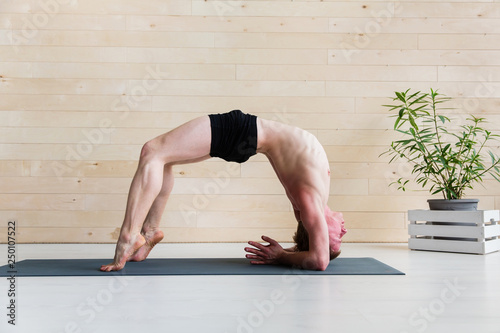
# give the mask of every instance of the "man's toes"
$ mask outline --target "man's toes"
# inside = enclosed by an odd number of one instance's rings
[[[119,270],[123,268],[118,265],[114,264],[109,264],[111,265],[102,265],[100,270],[106,272],[114,271],[115,270]]]

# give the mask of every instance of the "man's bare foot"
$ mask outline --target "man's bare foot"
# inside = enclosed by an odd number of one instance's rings
[[[162,231],[160,230],[154,230],[156,231],[149,232],[144,234],[145,240],[145,244],[138,250],[137,250],[135,254],[130,257],[127,261],[142,261],[146,259],[153,247],[163,239],[164,235]]]
[[[145,238],[140,234],[133,236],[128,240],[120,239],[117,244],[114,261],[110,264],[101,266],[100,270],[108,272],[111,271],[117,271],[122,269],[127,261],[127,259],[135,254],[146,242]]]

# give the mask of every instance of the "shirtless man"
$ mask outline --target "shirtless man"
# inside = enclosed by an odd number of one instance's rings
[[[298,226],[294,239],[297,245],[289,249],[284,249],[274,240],[266,236],[261,237],[268,245],[250,241],[246,256],[252,264],[269,264],[284,265],[313,270],[325,270],[331,260],[340,254],[341,237],[346,233],[341,215],[330,210],[327,205],[330,183],[330,174],[327,156],[322,146],[312,134],[301,129],[261,118],[235,110],[228,113],[203,116],[190,121],[165,134],[161,135],[145,144],[142,149],[138,167],[129,192],[125,216],[116,247],[114,262],[101,267],[101,271],[112,271],[121,270],[128,261],[143,261],[155,245],[163,239],[163,233],[159,228],[160,220],[173,186],[174,181],[172,165],[199,162],[214,156],[230,161],[242,163],[257,152],[267,156],[284,188],[293,207]]]

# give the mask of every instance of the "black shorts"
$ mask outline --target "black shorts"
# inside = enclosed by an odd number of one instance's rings
[[[227,161],[242,163],[246,161],[252,156],[256,154],[257,144],[257,127],[256,116],[242,113],[240,110],[234,110],[230,112],[222,114],[213,114],[209,115],[210,119],[212,136],[211,143],[210,156],[222,158]]]

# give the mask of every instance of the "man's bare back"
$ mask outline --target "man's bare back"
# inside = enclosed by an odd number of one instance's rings
[[[258,118],[258,127],[259,131],[258,146],[257,152],[266,155],[285,189],[290,200],[295,207],[297,206],[295,202],[300,199],[300,194],[306,189],[308,189],[316,194],[325,206],[329,197],[330,177],[329,164],[325,151],[315,136],[308,132],[299,128],[268,120]]]
[[[329,194],[330,174],[327,156],[322,146],[313,135],[301,129],[269,120],[255,118],[257,135],[254,153],[261,153],[267,156],[283,186],[293,206],[296,217],[308,232],[309,243],[308,249],[300,251],[285,250],[274,240],[266,236],[261,238],[270,244],[266,245],[255,242],[248,242],[254,247],[246,247],[247,257],[254,264],[280,264],[318,270],[325,270],[331,258],[331,228],[325,219],[325,210]],[[176,164],[192,163],[204,160],[214,156],[213,149],[214,121],[205,116],[193,120],[146,143],[142,149],[138,169],[132,183],[127,204],[127,209],[117,245],[113,263],[100,267],[104,271],[121,270],[127,261],[140,261],[145,259],[153,247],[163,238],[163,234],[159,229],[159,222],[173,186],[173,175],[171,167]],[[339,241],[345,231],[340,226],[335,232]]]

